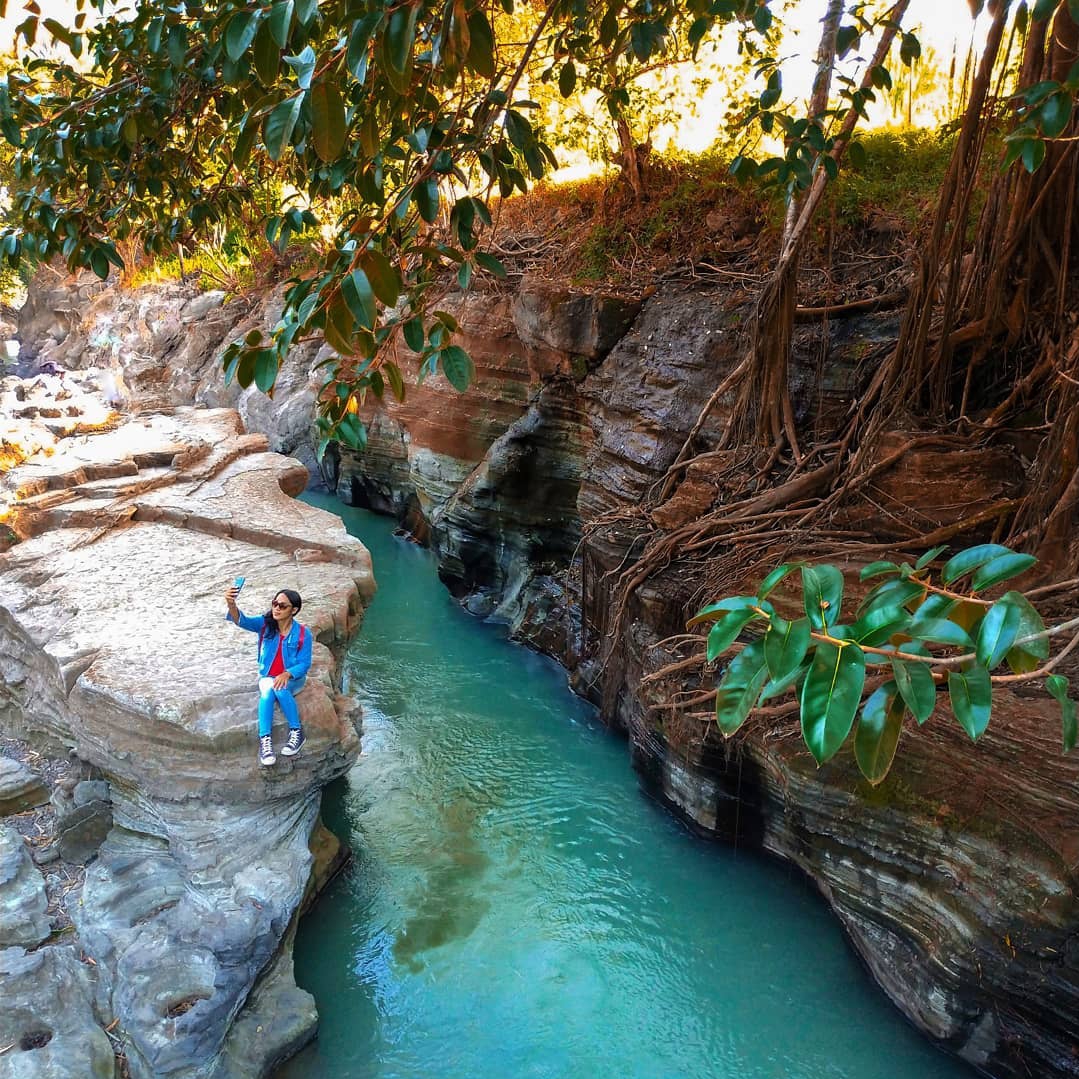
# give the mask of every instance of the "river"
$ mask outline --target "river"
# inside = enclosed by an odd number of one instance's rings
[[[392,522],[315,493],[304,500],[334,511],[372,551],[379,590],[346,660],[345,686],[364,706],[363,754],[348,776],[326,794],[326,822],[354,847],[355,859],[301,924],[295,948],[297,981],[315,995],[321,1017],[319,1039],[279,1072],[278,1079],[968,1079],[975,1073],[940,1053],[905,1023],[860,967],[834,918],[796,871],[751,853],[699,840],[639,791],[624,742],[598,723],[591,708],[568,690],[563,670],[460,610],[438,582],[431,553],[392,535]]]

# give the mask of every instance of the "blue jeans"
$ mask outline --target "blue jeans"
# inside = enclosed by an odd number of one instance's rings
[[[258,710],[258,732],[260,738],[271,734],[275,700],[280,707],[290,729],[299,729],[301,725],[298,706],[293,695],[303,687],[306,678],[291,681],[285,689],[273,689],[271,678],[260,678],[259,682],[260,694]]]

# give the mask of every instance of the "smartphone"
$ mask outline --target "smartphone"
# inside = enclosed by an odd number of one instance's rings
[[[245,576],[237,576],[234,581],[234,587],[238,590],[242,589],[245,581]]]

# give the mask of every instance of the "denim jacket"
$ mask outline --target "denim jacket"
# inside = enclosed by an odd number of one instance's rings
[[[289,690],[295,693],[303,686],[312,661],[313,633],[305,626],[302,648],[300,642],[300,624],[294,620],[282,646],[282,658],[285,668],[291,676],[288,686]],[[278,636],[267,636],[262,639],[259,657],[259,672],[262,677],[267,677],[277,651]],[[238,622],[240,628],[256,633],[260,632],[265,625],[264,618],[245,615],[241,610]],[[226,620],[231,621],[231,616],[226,614]]]

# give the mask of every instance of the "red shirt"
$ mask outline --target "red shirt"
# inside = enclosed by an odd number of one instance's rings
[[[285,667],[282,656],[283,637],[278,633],[278,645],[276,653],[269,670],[268,676],[273,677],[285,672]]]

